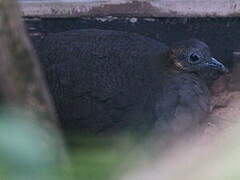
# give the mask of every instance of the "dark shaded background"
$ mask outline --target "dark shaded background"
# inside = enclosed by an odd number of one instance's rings
[[[169,45],[174,42],[191,38],[197,38],[207,43],[210,47],[214,56],[225,64],[226,66],[231,67],[232,63],[232,52],[240,50],[240,18],[231,17],[233,18],[134,18],[130,17],[128,18],[124,17],[124,18],[113,17],[98,18],[95,17],[89,18],[25,18],[28,30],[32,35],[36,35],[40,33],[43,35],[48,33],[59,32],[76,29],[96,28],[97,29],[114,30],[125,31],[139,34],[156,39]]]

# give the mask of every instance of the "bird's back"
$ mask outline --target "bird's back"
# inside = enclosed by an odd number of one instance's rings
[[[156,77],[156,74],[151,72],[152,62],[157,56],[164,61],[166,52],[169,50],[165,45],[155,40],[138,35],[115,31],[89,30],[78,30],[60,33],[50,34],[41,39],[41,41],[35,44],[36,49],[47,76],[48,83],[56,104],[57,110],[61,118],[64,127],[82,129],[89,129],[93,131],[99,131],[117,126],[121,127],[129,124],[128,120],[132,119],[133,124],[137,125],[141,124],[140,119],[146,121],[145,115],[147,112],[153,92],[159,89],[160,83],[155,83],[157,78],[159,82],[162,77]]]

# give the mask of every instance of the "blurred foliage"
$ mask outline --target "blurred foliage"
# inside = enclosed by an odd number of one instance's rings
[[[115,179],[115,176],[122,171],[126,171],[122,164],[128,163],[128,166],[130,166],[131,162],[128,162],[128,158],[130,158],[133,144],[128,137],[121,137],[91,136],[85,137],[87,136],[76,136],[73,138],[69,138],[71,139],[70,156],[73,167],[70,170],[70,174],[74,175],[74,179],[95,180],[106,180]]]
[[[112,137],[111,135],[107,136],[74,135],[67,136],[67,144],[70,162],[66,162],[59,157],[59,151],[55,145],[55,139],[58,139],[50,131],[43,127],[40,120],[36,118],[33,114],[15,109],[10,111],[5,109],[0,112],[0,180],[52,180],[56,179],[61,180],[77,179],[86,180],[108,180],[115,179],[116,173],[124,170],[122,165],[131,155],[131,151],[133,147],[132,139],[127,136]]]
[[[15,109],[11,109],[11,111],[7,110],[8,111],[3,110],[0,114],[0,179],[20,180],[35,179],[35,180],[42,179],[57,179],[58,175],[60,175],[59,170],[60,166],[58,165],[59,157],[58,158],[59,153],[55,147],[55,143],[54,139],[58,137],[52,137],[52,133],[45,130],[33,114],[28,113]]]
[[[127,134],[116,136],[110,135],[101,135],[97,136],[85,135],[66,135],[66,145],[69,156],[68,160],[60,157],[60,151],[55,143],[57,138],[49,129],[42,125],[41,121],[33,114],[14,109],[10,111],[5,109],[0,112],[0,180],[101,180],[116,180],[122,178],[128,180],[139,180],[143,178],[152,180],[161,178],[165,179],[178,180],[182,179],[187,180],[197,179],[214,180],[238,180],[240,177],[239,164],[240,159],[239,126],[233,128],[221,135],[218,134],[219,139],[210,143],[203,143],[198,139],[169,148],[165,148],[168,144],[154,139],[142,142],[142,138]],[[133,177],[128,175],[133,173]]]

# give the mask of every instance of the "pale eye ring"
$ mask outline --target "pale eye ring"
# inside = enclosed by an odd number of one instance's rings
[[[193,53],[192,53],[189,58],[189,62],[192,64],[194,64],[199,63],[200,59],[200,58],[197,54]]]

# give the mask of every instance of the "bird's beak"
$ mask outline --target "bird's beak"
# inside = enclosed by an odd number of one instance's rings
[[[209,61],[205,63],[205,67],[206,66],[212,69],[222,72],[226,73],[229,72],[227,68],[221,63],[219,61],[212,57]]]

